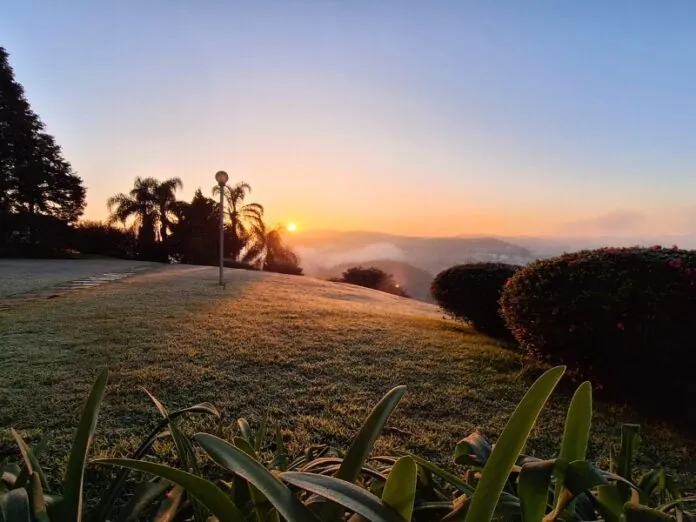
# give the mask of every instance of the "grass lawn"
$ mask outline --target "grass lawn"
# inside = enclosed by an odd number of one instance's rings
[[[500,348],[495,342],[445,319],[433,306],[364,289],[306,278],[228,270],[226,290],[217,287],[215,268],[172,266],[54,299],[22,302],[0,312],[0,437],[9,444],[8,427],[13,426],[32,439],[50,434],[52,454],[65,456],[87,391],[102,366],[109,365],[111,376],[95,442],[95,454],[126,456],[155,422],[158,415],[138,386],[145,386],[172,408],[210,400],[225,412],[227,424],[244,415],[255,426],[266,412],[282,426],[291,450],[298,451],[312,443],[330,443],[345,447],[372,406],[392,386],[405,383],[409,390],[389,425],[397,428],[378,442],[378,452],[404,448],[448,463],[456,441],[476,429],[495,439],[530,382],[517,355]],[[621,421],[642,422],[646,431],[638,463],[645,465],[664,463],[680,473],[691,488],[694,484],[696,443],[665,425],[647,422],[624,407],[598,404],[591,439],[591,456],[606,462],[610,444],[618,442]],[[527,450],[534,455],[549,456],[558,451],[568,396],[557,391],[544,413]],[[47,470],[55,480],[61,470],[57,468]],[[0,443],[0,453],[10,446]]]

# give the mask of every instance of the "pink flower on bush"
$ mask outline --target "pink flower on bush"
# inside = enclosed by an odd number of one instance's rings
[[[625,327],[623,323],[622,322],[618,322],[617,324],[617,328],[621,330],[625,330]]]
[[[663,249],[662,248],[660,245],[656,245],[652,247],[651,246],[651,250],[655,251],[659,251]]]
[[[675,268],[679,268],[682,266],[683,262],[684,261],[680,258],[673,258],[675,259],[671,259],[668,263],[669,266]]]

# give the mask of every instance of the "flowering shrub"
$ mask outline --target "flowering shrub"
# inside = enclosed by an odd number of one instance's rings
[[[693,356],[693,345],[696,339],[696,252],[658,247],[634,248],[608,248],[567,254],[553,259],[537,261],[520,270],[507,282],[501,300],[502,314],[514,336],[528,354],[549,361],[566,363],[583,375],[590,376],[612,395],[644,404],[648,402],[655,404],[659,398],[693,397],[696,392],[696,360]],[[663,401],[659,406],[662,412],[668,406]]]
[[[432,283],[431,292],[433,297],[440,307],[458,319],[468,322],[478,331],[496,337],[509,337],[509,333],[500,315],[499,303],[500,295],[503,286],[519,267],[514,265],[498,263],[474,263],[454,266],[439,273]]]

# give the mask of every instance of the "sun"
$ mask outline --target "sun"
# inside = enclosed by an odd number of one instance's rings
[[[297,225],[293,222],[289,222],[287,225],[287,229],[289,232],[293,232],[297,231]]]

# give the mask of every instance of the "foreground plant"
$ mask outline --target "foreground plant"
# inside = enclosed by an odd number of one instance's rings
[[[494,447],[476,432],[457,443],[453,460],[467,469],[462,477],[415,455],[370,457],[376,440],[405,392],[403,385],[388,392],[371,412],[346,453],[327,446],[313,446],[291,461],[276,427],[272,452],[264,451],[268,423],[263,422],[255,432],[244,418],[237,421],[239,435],[228,441],[207,432],[188,437],[179,427],[179,420],[190,413],[221,417],[212,404],[204,403],[171,413],[146,390],[163,419],[129,459],[98,459],[94,464],[116,466],[122,469],[98,502],[86,514],[83,505],[83,481],[85,465],[107,379],[106,370],[98,377],[86,403],[69,458],[61,496],[48,496],[37,454],[13,431],[22,456],[23,466],[3,468],[0,496],[0,522],[106,520],[201,521],[343,521],[400,522],[414,520],[537,522],[572,521],[640,522],[696,520],[685,507],[696,498],[683,498],[665,470],[652,470],[635,482],[631,464],[640,440],[638,426],[623,426],[621,446],[608,472],[597,468],[586,459],[592,412],[592,391],[589,383],[581,384],[570,403],[558,458],[543,460],[521,454],[539,414],[564,373],[564,366],[549,370],[536,381],[522,399]],[[174,441],[180,469],[146,459],[154,441],[167,436]],[[123,489],[131,470],[154,477],[138,484],[126,501]],[[198,461],[199,452],[217,464],[221,478],[214,481],[202,476],[203,463]]]

